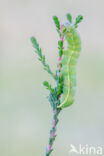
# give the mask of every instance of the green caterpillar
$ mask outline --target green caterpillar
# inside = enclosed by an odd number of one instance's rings
[[[62,101],[60,105],[59,104],[58,108],[64,108],[69,106],[73,104],[74,100],[75,91],[76,83],[76,65],[81,49],[81,42],[80,37],[76,29],[77,25],[83,18],[82,16],[78,16],[76,19],[76,23],[73,25],[70,23],[69,22],[66,26],[65,24],[64,27],[66,30],[64,34],[65,40],[67,41],[68,47],[67,45],[67,50],[65,50],[62,58],[61,65],[62,63],[61,74],[63,78],[63,88]],[[69,19],[71,23],[71,18],[69,18]],[[69,17],[71,17],[70,14]]]

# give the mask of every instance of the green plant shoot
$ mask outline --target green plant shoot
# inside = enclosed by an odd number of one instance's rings
[[[68,13],[66,16],[67,18],[67,22],[61,25],[57,16],[54,16],[53,19],[56,26],[57,31],[59,35],[58,46],[59,55],[58,59],[57,68],[55,73],[51,70],[50,66],[46,63],[45,57],[42,53],[42,51],[37,41],[34,37],[31,37],[31,41],[35,50],[35,51],[38,55],[39,58],[38,58],[42,64],[45,71],[46,71],[53,77],[56,82],[56,86],[54,87],[46,81],[43,82],[43,84],[49,91],[49,99],[48,97],[51,106],[53,110],[53,116],[52,125],[52,129],[50,130],[50,134],[49,143],[46,150],[46,156],[49,156],[53,150],[53,144],[56,137],[56,127],[59,120],[58,121],[58,116],[61,111],[65,108],[71,106],[74,102],[75,93],[76,83],[76,69],[77,61],[79,57],[81,49],[81,42],[79,34],[77,30],[78,24],[82,21],[83,17],[84,16],[79,15],[75,20],[73,23],[71,14]],[[64,42],[67,42],[67,47],[64,46]]]

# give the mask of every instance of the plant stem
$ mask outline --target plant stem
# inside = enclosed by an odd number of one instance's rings
[[[46,150],[46,156],[50,156],[51,152],[53,151],[52,147],[56,137],[56,127],[58,123],[59,119],[58,121],[58,116],[61,110],[61,109],[58,108],[54,110],[54,113],[52,123],[52,127],[50,131],[50,134],[49,143]]]

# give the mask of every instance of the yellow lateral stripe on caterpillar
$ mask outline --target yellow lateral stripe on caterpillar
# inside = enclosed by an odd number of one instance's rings
[[[69,65],[71,57],[70,57],[68,62],[67,65],[68,77],[68,91],[65,99],[64,100],[58,107],[59,109],[61,107],[66,103],[69,96],[70,90],[70,85],[69,72]],[[73,54],[73,53],[72,52],[72,54]]]

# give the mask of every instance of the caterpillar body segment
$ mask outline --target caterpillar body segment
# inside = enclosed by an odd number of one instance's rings
[[[72,26],[69,25],[66,27],[65,38],[67,42],[67,49],[64,53],[61,63],[62,63],[62,71],[61,69],[62,76],[64,80],[63,92],[62,97],[62,101],[60,105],[57,107],[63,108],[67,107],[73,104],[74,100],[75,91],[76,83],[76,64],[80,53],[81,47],[81,42],[80,37],[76,29]]]

